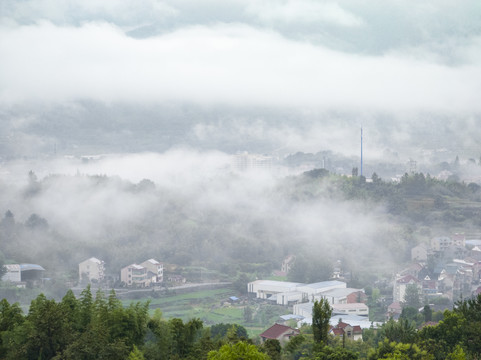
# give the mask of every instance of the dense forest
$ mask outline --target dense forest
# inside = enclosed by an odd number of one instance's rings
[[[268,340],[261,344],[260,338],[248,338],[244,327],[234,324],[219,324],[207,327],[197,318],[184,322],[178,318],[164,319],[160,310],[156,310],[151,316],[148,312],[148,303],[132,303],[125,308],[112,291],[107,297],[101,290],[94,296],[88,286],[77,299],[70,290],[59,303],[40,295],[31,303],[28,314],[24,315],[17,303],[11,304],[4,299],[0,303],[0,358],[5,359],[66,359],[137,359],[286,359],[433,359],[478,359],[481,352],[481,296],[460,302],[452,309],[444,312],[442,322],[430,323],[432,313],[425,307],[423,326],[417,327],[404,312],[398,322],[390,320],[377,329],[364,329],[363,340],[354,341],[347,339],[342,340],[329,334],[328,321],[331,315],[328,301],[314,302],[313,326],[303,326],[300,333],[282,346],[278,340]]]

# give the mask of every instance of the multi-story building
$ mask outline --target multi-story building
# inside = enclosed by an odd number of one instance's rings
[[[153,283],[162,283],[163,281],[163,264],[154,259],[149,259],[140,264],[142,266],[146,268],[147,270],[147,276],[151,281]]]
[[[422,294],[422,287],[421,283],[418,279],[411,275],[407,275],[405,276],[396,278],[394,282],[393,291],[393,299],[394,301],[403,302],[405,297],[406,292],[406,288],[411,285],[413,285],[417,287],[419,291],[419,294]]]
[[[435,251],[443,251],[454,244],[452,239],[450,237],[444,236],[440,236],[442,237],[436,237],[432,239],[431,240],[431,248]]]
[[[239,171],[243,171],[257,169],[271,170],[274,166],[274,157],[267,155],[254,154],[250,154],[247,152],[239,152],[233,156],[232,161],[232,165],[234,170]]]
[[[80,263],[79,264],[79,280],[90,281],[95,280],[99,282],[103,280],[105,275],[105,262],[94,257],[92,257]]]
[[[134,286],[132,285],[143,287],[150,285],[150,280],[147,275],[148,271],[146,267],[136,264],[131,264],[121,269],[121,281],[128,286]]]

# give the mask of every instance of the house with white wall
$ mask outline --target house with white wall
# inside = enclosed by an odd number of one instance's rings
[[[131,264],[121,269],[121,281],[128,286],[135,286],[144,287],[150,285],[150,280],[147,275],[147,268],[137,264]]]
[[[100,282],[104,279],[105,275],[105,262],[94,257],[92,257],[80,263],[79,264],[79,281],[83,281],[82,280],[91,282],[93,280]]]
[[[420,295],[422,292],[422,285],[420,280],[411,275],[407,275],[402,277],[397,277],[395,281],[394,280],[393,293],[393,301],[396,302],[396,301],[403,302],[406,292],[406,288],[411,285],[414,285],[418,287],[419,293]]]
[[[141,263],[140,266],[146,267],[147,271],[147,276],[150,280],[152,284],[158,283],[162,283],[163,281],[163,264],[154,259],[150,259]]]

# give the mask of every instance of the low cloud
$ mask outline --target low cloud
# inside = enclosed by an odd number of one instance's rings
[[[58,102],[88,99],[106,102],[147,103],[158,102],[189,102],[206,105],[296,107],[355,109],[391,111],[411,110],[463,112],[480,112],[481,105],[477,98],[480,88],[481,69],[478,65],[449,66],[389,55],[379,56],[367,56],[347,54],[308,44],[295,42],[271,32],[237,24],[193,27],[148,39],[134,39],[127,36],[117,27],[103,23],[92,23],[77,27],[58,27],[46,21],[35,25],[2,27],[0,31],[0,101],[5,104],[29,101]]]

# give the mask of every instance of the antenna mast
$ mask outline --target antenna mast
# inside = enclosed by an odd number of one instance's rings
[[[361,126],[361,156],[360,173],[361,178],[363,175],[363,133],[362,124]]]

